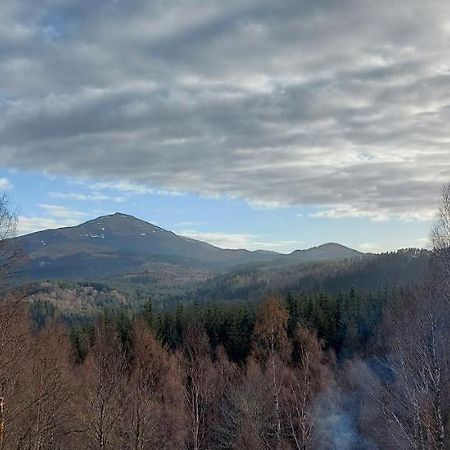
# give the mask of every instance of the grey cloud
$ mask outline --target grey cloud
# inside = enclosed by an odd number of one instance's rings
[[[450,28],[448,21],[450,5],[446,0],[382,2],[356,1],[261,1],[177,0],[173,2],[50,0],[40,2],[3,0],[0,7],[0,155],[4,165],[20,168],[32,168],[106,181],[120,179],[154,188],[212,195],[228,195],[243,198],[254,204],[305,204],[368,216],[378,209],[383,217],[416,217],[418,213],[429,217],[439,193],[440,185],[450,178],[450,132],[448,128],[450,105]]]

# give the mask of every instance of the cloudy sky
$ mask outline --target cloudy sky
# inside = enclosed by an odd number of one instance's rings
[[[363,250],[382,250],[425,244],[442,184],[450,181],[450,6],[449,0],[313,0],[24,0],[0,0],[0,187],[18,208],[21,233],[77,223],[98,215],[122,210],[173,230],[226,247],[264,248],[287,251],[335,240]]]

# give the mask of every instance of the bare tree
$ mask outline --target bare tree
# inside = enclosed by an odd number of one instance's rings
[[[215,384],[215,370],[210,355],[209,341],[204,331],[192,325],[187,328],[185,335],[182,350],[182,372],[185,383],[185,395],[188,424],[187,445],[188,449],[197,450],[207,448],[207,444],[209,439],[208,432],[212,432],[211,428],[208,423],[212,416],[212,408],[216,385]]]
[[[440,295],[448,303],[450,303],[450,184],[443,187],[441,200],[439,208],[436,222],[432,231],[432,239],[434,260],[431,275],[433,279],[433,286],[436,291],[434,295]]]
[[[280,395],[283,384],[283,379],[285,375],[285,361],[289,358],[290,352],[290,346],[287,335],[287,328],[288,314],[278,297],[271,295],[265,301],[262,306],[255,325],[254,333],[255,355],[265,369],[271,380],[271,391],[273,398],[273,410],[275,427],[274,434],[274,445],[276,449],[281,448],[282,442],[282,414],[280,401]]]
[[[387,345],[385,365],[393,379],[383,384],[383,389],[377,389],[376,400],[380,407],[380,427],[389,431],[382,438],[384,448],[428,450],[433,449],[445,450],[450,444],[449,422],[450,415],[450,276],[450,184],[444,187],[437,221],[432,233],[433,251],[432,264],[424,287],[413,295],[409,294],[398,305],[392,305],[385,312],[385,318],[382,336]]]
[[[450,184],[448,184],[443,187],[442,192],[441,203],[440,201],[438,216],[434,227],[432,233],[432,239],[433,245],[435,249],[446,249],[450,248]]]
[[[134,348],[134,355],[133,362],[126,386],[126,395],[123,404],[123,442],[121,448],[133,450],[148,450],[181,448],[184,436],[184,419],[183,388],[175,358],[158,342],[153,334],[143,322],[139,322],[135,325],[133,334]]]
[[[448,356],[449,352],[448,311],[439,307],[443,303],[438,303],[425,292],[415,298],[408,297],[403,304],[387,311],[383,336],[387,343],[386,365],[392,377],[377,394],[382,418],[379,427],[388,430],[388,434],[383,436],[385,448],[410,449],[445,449],[448,445],[448,421],[450,410],[450,404],[448,380],[450,376]]]
[[[328,367],[330,362],[328,357],[324,350],[323,342],[318,339],[315,333],[303,327],[299,327],[295,332],[293,337],[294,355],[294,363],[288,370],[283,389],[283,410],[285,415],[290,437],[297,450],[308,450],[313,447],[314,415],[312,408],[316,396],[330,383],[331,373]]]
[[[263,371],[260,365],[254,358],[250,358],[235,383],[227,392],[226,400],[222,406],[222,414],[220,426],[216,428],[218,436],[218,443],[214,448],[241,450],[266,449],[273,449],[272,442],[271,428],[273,417],[273,397],[271,393],[271,380]]]
[[[78,406],[79,416],[84,429],[85,448],[100,450],[114,450],[120,447],[120,432],[122,428],[121,417],[124,398],[124,379],[126,367],[126,362],[116,332],[106,325],[97,329],[96,340],[79,372],[80,386],[80,396]]]
[[[22,299],[14,295],[9,295],[1,299],[0,304],[0,401],[1,405],[0,418],[0,449],[7,448],[9,440],[9,435],[13,433],[15,426],[14,418],[16,414],[22,407],[19,397],[20,388],[19,377],[24,361],[28,355],[30,327],[26,307]]]
[[[74,399],[75,391],[72,379],[72,350],[65,332],[62,328],[52,326],[32,335],[28,341],[28,349],[17,374],[18,388],[15,393],[15,400],[16,406],[11,417],[14,426],[14,432],[8,435],[8,445],[12,448],[26,448],[32,450],[71,449],[75,443],[74,434],[79,431],[74,416]]]
[[[15,263],[19,257],[19,251],[12,242],[11,238],[15,237],[17,228],[17,219],[15,214],[10,209],[6,195],[2,195],[0,198],[0,292],[4,291],[6,283],[10,278],[12,276]]]

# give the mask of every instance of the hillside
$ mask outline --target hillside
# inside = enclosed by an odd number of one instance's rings
[[[264,251],[257,251],[222,249],[200,241],[181,236],[129,215],[117,213],[110,215],[99,217],[77,226],[38,232],[16,238],[13,243],[21,249],[26,259],[20,269],[23,280],[61,280],[66,279],[95,280],[131,274],[151,278],[160,273],[167,274],[173,268],[178,274],[183,267],[183,276],[188,280],[197,281],[214,274],[223,273],[235,268],[270,263],[277,265],[289,265],[294,263],[338,260],[363,255],[338,244],[328,244],[308,250],[300,250],[287,255]]]
[[[286,267],[301,264],[322,262],[331,261],[338,261],[363,257],[365,254],[337,243],[327,243],[319,246],[304,250],[296,250],[287,255],[281,255],[269,261],[260,264],[258,268],[269,268],[273,269]]]
[[[238,301],[261,300],[268,292],[277,292],[285,294],[292,292],[319,292],[338,293],[354,288],[362,292],[374,292],[385,287],[396,288],[414,287],[422,283],[429,265],[430,257],[430,251],[414,249],[405,249],[396,252],[372,255],[368,255],[363,258],[355,258],[335,260],[310,261],[288,265],[283,261],[275,261],[233,271],[202,282],[193,290],[184,294],[185,298],[180,300],[194,299],[198,301],[222,301],[231,302]]]

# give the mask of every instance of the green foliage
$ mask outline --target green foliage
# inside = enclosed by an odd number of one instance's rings
[[[37,300],[39,301],[32,302],[29,307],[30,311],[31,320],[33,329],[39,330],[45,327],[48,322],[53,320],[55,317],[57,309],[53,304],[45,300]]]
[[[154,326],[153,304],[151,299],[149,299],[144,305],[142,309],[142,316],[147,325],[151,328],[155,327]]]
[[[76,364],[81,364],[85,359],[88,353],[89,349],[92,345],[94,341],[95,335],[95,329],[93,325],[84,324],[86,325],[78,325],[74,326],[69,329],[69,338],[73,348],[74,349],[75,361]]]
[[[317,331],[319,337],[324,340],[327,347],[335,350],[339,356],[349,356],[357,352],[362,352],[372,340],[382,319],[383,309],[388,302],[393,302],[400,296],[402,291],[397,289],[381,289],[375,293],[361,293],[352,288],[348,292],[335,294],[311,294],[289,295],[286,302],[289,314],[288,329],[291,336],[296,324],[300,323]]]
[[[132,334],[133,322],[137,316],[142,317],[148,327],[152,329],[161,342],[174,351],[182,345],[185,332],[190,323],[203,328],[207,334],[212,351],[221,345],[233,362],[244,363],[252,350],[252,339],[259,303],[255,302],[223,303],[215,302],[179,304],[174,307],[156,308],[151,300],[146,301],[139,312],[134,312],[131,308],[119,307],[104,309],[99,319],[105,326],[112,327],[117,333],[123,348],[128,357],[132,359]],[[393,304],[404,295],[403,290],[383,288],[371,293],[360,292],[352,288],[345,292],[335,294],[325,293],[290,293],[285,297],[284,306],[288,314],[287,329],[288,337],[292,339],[296,329],[301,325],[316,331],[318,336],[324,343],[326,348],[334,350],[339,357],[344,358],[367,351],[371,344],[382,319],[384,307],[388,304]],[[78,359],[82,361],[89,341],[88,325],[74,321],[72,341],[75,347]],[[51,304],[37,303],[33,308],[34,319],[37,324],[43,324],[53,308]]]
[[[332,349],[343,358],[365,350],[371,342],[382,319],[383,308],[388,302],[392,303],[402,294],[400,290],[381,289],[374,293],[361,293],[352,288],[348,291],[336,294],[314,293],[287,294],[285,301],[285,307],[288,313],[287,333],[290,339],[300,324],[317,331],[318,336],[324,341],[326,348]],[[175,308],[168,308],[155,312],[150,302],[143,306],[142,315],[151,321],[154,331],[161,341],[173,349],[178,348],[183,341],[183,336],[188,324],[192,323],[202,326],[206,331],[212,349],[223,346],[231,360],[240,363],[244,362],[252,350],[251,338],[255,324],[259,302],[221,303],[214,302],[194,303],[185,305],[180,304]]]

